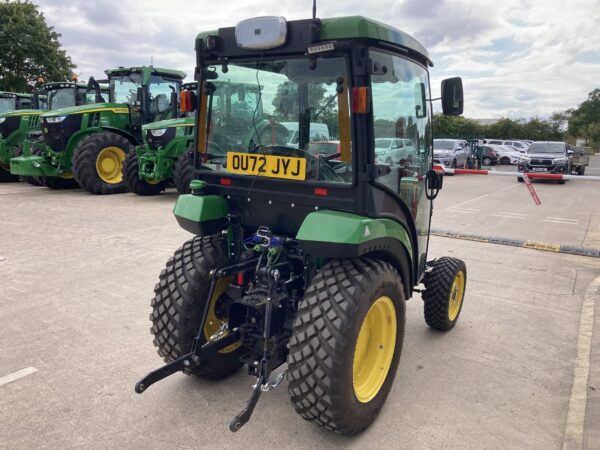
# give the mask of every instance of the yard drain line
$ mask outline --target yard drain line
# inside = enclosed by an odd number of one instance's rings
[[[494,236],[489,236],[467,233],[436,229],[432,229],[430,233],[436,236],[473,241],[531,249],[582,256],[600,258],[600,249],[596,248],[559,244],[542,242],[528,240],[523,240]]]

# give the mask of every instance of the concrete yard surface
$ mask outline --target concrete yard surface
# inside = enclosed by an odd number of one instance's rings
[[[329,433],[303,420],[291,407],[285,381],[279,388],[263,395],[250,422],[235,434],[228,430],[230,420],[245,406],[254,380],[243,371],[221,382],[205,382],[176,373],[137,396],[133,390],[136,380],[163,363],[152,344],[149,316],[153,288],[167,259],[191,235],[179,228],[171,212],[176,196],[173,191],[151,198],[132,195],[93,196],[81,191],[54,191],[18,183],[0,184],[0,377],[0,425],[0,448],[120,448],[172,449],[177,448],[287,448],[525,449],[600,448],[600,305],[600,259],[435,237],[431,238],[430,257],[453,256],[465,259],[468,270],[467,294],[457,327],[447,333],[434,332],[425,325],[421,299],[417,293],[408,303],[405,343],[395,383],[378,420],[360,436],[349,438]],[[468,179],[456,177],[446,179],[435,224],[450,229],[459,221],[439,212],[469,199],[460,193]],[[579,231],[569,236],[580,244],[593,243]],[[588,364],[584,386],[575,375]],[[591,353],[577,347],[591,337]],[[502,192],[503,178],[495,192],[515,193],[517,188]],[[511,199],[502,198],[500,208],[508,207]],[[553,237],[550,227],[544,236]]]

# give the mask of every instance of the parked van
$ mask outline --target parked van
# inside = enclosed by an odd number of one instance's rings
[[[309,139],[311,142],[318,141],[329,141],[330,139],[328,128],[326,124],[318,123],[310,123]],[[281,122],[279,123],[288,129],[290,133],[288,139],[287,146],[297,148],[299,143],[299,135],[298,122]]]

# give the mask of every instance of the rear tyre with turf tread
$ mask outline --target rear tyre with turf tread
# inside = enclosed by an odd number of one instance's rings
[[[187,194],[191,193],[190,183],[195,177],[193,161],[193,153],[190,151],[186,151],[179,156],[174,165],[173,173],[174,183],[179,194]]]
[[[154,289],[155,295],[151,302],[152,310],[150,317],[152,323],[151,332],[154,337],[153,341],[164,361],[169,363],[191,351],[194,340],[198,333],[210,286],[209,272],[214,268],[224,266],[230,262],[227,256],[226,241],[219,235],[196,237],[184,243],[167,262]],[[220,352],[207,359],[206,364],[184,371],[184,373],[206,379],[220,379],[235,373],[242,365],[239,359],[242,348],[225,353]]]
[[[73,152],[72,165],[74,177],[81,187],[91,193],[100,195],[115,194],[126,192],[127,186],[122,176],[120,181],[113,184],[104,181],[99,175],[96,166],[98,156],[101,151],[109,147],[116,147],[122,150],[126,154],[133,150],[131,143],[124,137],[112,132],[107,131],[90,135],[84,138],[78,143]]]
[[[422,296],[424,304],[424,315],[426,323],[432,328],[443,331],[447,331],[454,327],[460,315],[462,309],[467,279],[467,274],[465,262],[457,258],[443,257],[436,260],[431,271],[426,274],[424,279],[425,291]],[[462,272],[462,289],[458,289],[456,282]],[[458,303],[452,303],[453,294],[461,297],[456,299]],[[453,292],[456,287],[460,292]]]
[[[151,196],[160,194],[167,187],[168,180],[161,180],[156,183],[150,183],[145,180],[140,179],[139,174],[139,161],[135,149],[134,149],[128,153],[125,159],[123,167],[123,174],[128,190],[136,194],[144,196]]]
[[[299,305],[289,343],[288,368],[288,388],[292,405],[300,416],[328,430],[347,435],[355,435],[369,426],[375,419],[382,407],[392,386],[399,361],[404,336],[405,310],[404,289],[399,275],[393,266],[380,260],[365,258],[355,259],[333,259],[320,269],[312,281]],[[388,369],[373,392],[374,396],[364,401],[359,400],[355,384],[354,366],[358,348],[357,344],[366,316],[371,314],[372,306],[379,303],[382,298],[395,313],[387,317],[384,328],[390,331],[395,318],[395,331],[393,349],[388,361]]]

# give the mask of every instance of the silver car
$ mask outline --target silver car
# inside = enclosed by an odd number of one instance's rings
[[[446,167],[452,167],[450,168],[469,166],[471,159],[471,153],[467,141],[454,139],[434,139],[433,144],[433,159],[435,164],[440,164]]]

